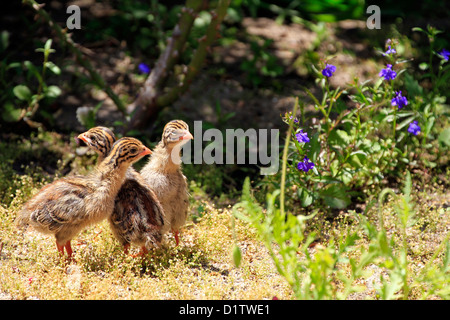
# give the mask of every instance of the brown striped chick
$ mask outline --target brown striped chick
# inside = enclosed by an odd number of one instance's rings
[[[96,127],[92,128],[85,132],[81,134],[76,138],[83,141],[89,148],[95,151],[98,155],[97,163],[100,164],[107,155],[111,149],[116,140],[114,133],[109,128],[101,126]]]
[[[90,225],[97,223],[110,216],[114,207],[114,201],[126,175],[127,170],[130,165],[151,152],[148,148],[135,138],[123,138],[114,143],[110,153],[93,172],[86,176],[70,176],[59,179],[45,186],[25,204],[19,213],[16,221],[19,227],[32,226],[36,231],[46,234],[54,234],[58,251],[64,256],[64,248],[71,260],[72,254],[71,241],[77,234]]]
[[[173,120],[166,124],[163,131],[162,139],[155,148],[149,161],[141,170],[141,175],[148,184],[151,185],[163,207],[168,221],[170,222],[171,228],[174,235],[177,247],[179,244],[179,230],[185,223],[187,218],[189,203],[189,196],[186,178],[183,174],[181,168],[180,152],[181,146],[193,138],[188,126],[184,121],[178,120]]]
[[[163,209],[160,203],[152,189],[131,166],[127,172],[125,181],[120,189],[116,198],[113,212],[108,219],[112,232],[115,237],[124,247],[125,254],[127,253],[131,243],[141,247],[140,255],[146,254],[150,248],[159,247],[162,241],[162,236],[169,230],[169,225],[165,218]],[[99,160],[103,159],[109,152],[109,146],[114,143],[115,137],[112,131],[107,128],[101,127],[95,127],[79,135],[78,138],[84,141],[88,146],[99,154]]]

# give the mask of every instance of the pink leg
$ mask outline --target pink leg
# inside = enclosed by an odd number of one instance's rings
[[[73,252],[71,247],[71,243],[70,240],[66,242],[65,247],[66,251],[68,255],[69,259],[72,259],[72,256]]]
[[[64,255],[64,249],[65,249],[68,255],[68,259],[71,260],[72,258],[73,250],[72,252],[71,244],[70,240],[63,245],[61,245],[57,242],[56,241],[57,249],[63,257]]]
[[[148,254],[148,252],[147,248],[143,245],[141,248],[141,249],[138,255],[143,257],[144,256],[147,254]]]
[[[177,230],[171,230],[173,231],[176,243],[176,246],[180,245],[179,244],[179,231]]]
[[[60,245],[58,244],[60,243],[56,242],[57,249],[62,256],[64,255],[64,245]]]

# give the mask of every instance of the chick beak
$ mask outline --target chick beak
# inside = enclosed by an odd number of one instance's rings
[[[178,139],[181,141],[182,140],[188,140],[193,139],[193,135],[188,131],[186,131],[186,133]]]
[[[144,150],[140,153],[140,156],[143,156],[151,154],[152,152],[149,148],[145,147],[144,146]]]
[[[91,142],[90,139],[85,136],[83,132],[82,134],[78,135],[79,136],[75,138],[75,139],[77,143],[77,145],[82,145],[82,142],[81,144],[80,140],[87,144]]]
[[[78,136],[77,138],[85,142],[86,143],[90,142],[90,139],[85,136],[83,132],[82,134],[78,135]]]

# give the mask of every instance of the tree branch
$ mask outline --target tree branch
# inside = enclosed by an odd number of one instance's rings
[[[212,20],[206,31],[206,35],[199,39],[199,45],[188,67],[188,70],[181,86],[172,87],[169,92],[157,98],[157,105],[161,107],[167,106],[171,103],[180,95],[185,92],[193,80],[201,70],[209,48],[216,39],[220,26],[226,14],[228,5],[230,1],[227,0],[218,2],[217,12],[212,11]]]
[[[219,0],[216,10],[212,12],[212,20],[206,31],[205,35],[199,39],[199,45],[188,67],[182,84],[171,88],[165,93],[163,91],[163,84],[167,81],[168,71],[172,69],[178,58],[194,21],[197,13],[201,8],[202,1],[188,0],[180,18],[180,22],[175,27],[173,36],[168,41],[168,46],[158,60],[155,67],[141,90],[139,97],[130,106],[134,111],[126,131],[138,128],[142,128],[148,123],[150,119],[154,118],[160,109],[174,102],[181,94],[185,92],[194,78],[200,71],[205,59],[208,49],[216,38],[221,24],[226,14],[230,0]],[[185,27],[189,24],[189,29]],[[181,32],[180,36],[177,35]]]

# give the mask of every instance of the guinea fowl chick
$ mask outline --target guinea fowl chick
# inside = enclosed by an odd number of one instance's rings
[[[116,138],[113,131],[106,127],[99,126],[92,128],[76,137],[86,143],[89,148],[94,150],[98,155],[97,164],[101,163],[108,154],[112,147],[112,145],[116,142]]]
[[[185,224],[188,212],[189,200],[188,185],[185,177],[182,173],[180,155],[181,146],[193,138],[188,126],[184,121],[178,120],[173,120],[166,124],[163,131],[162,139],[154,149],[152,156],[146,165],[141,169],[141,175],[148,184],[151,185],[161,203],[167,218],[170,223],[175,239],[177,247],[179,244],[179,230]]]
[[[130,165],[144,156],[152,152],[135,138],[123,138],[114,143],[109,154],[92,173],[86,176],[72,176],[59,179],[45,186],[25,204],[19,213],[17,220],[19,227],[30,225],[36,230],[45,234],[54,234],[58,251],[64,256],[64,247],[70,260],[72,256],[71,240],[80,232],[89,225],[97,223],[111,215],[114,207],[114,200],[125,178],[126,172]]]
[[[125,181],[119,191],[115,200],[115,204],[112,215],[108,218],[112,232],[115,237],[124,247],[126,254],[131,244],[138,245],[141,249],[140,254],[146,254],[150,248],[159,247],[162,241],[163,234],[169,229],[169,225],[165,218],[163,209],[153,190],[150,187],[134,169],[130,167],[127,172]],[[84,141],[88,146],[99,154],[99,160],[103,159],[109,153],[110,147],[115,141],[115,137],[110,129],[102,127],[95,127],[79,135],[78,138]]]

